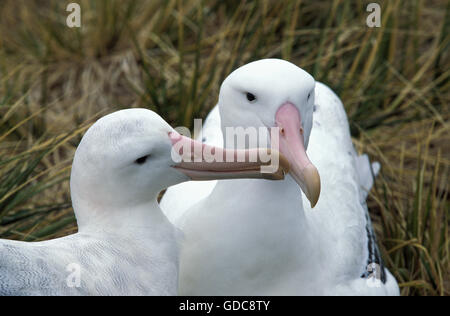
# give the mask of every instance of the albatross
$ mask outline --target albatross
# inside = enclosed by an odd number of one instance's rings
[[[261,173],[261,167],[267,163],[256,157],[255,161],[232,162],[207,161],[190,148],[206,147],[179,134],[154,112],[143,109],[127,109],[110,114],[98,120],[84,135],[76,151],[73,162],[70,182],[72,202],[78,225],[78,233],[58,239],[33,243],[0,239],[0,295],[177,295],[179,233],[162,213],[157,202],[158,193],[169,186],[193,179],[205,180],[248,177],[270,179],[282,179],[287,168],[282,169],[283,158],[277,171]],[[250,151],[239,151],[208,148],[218,153],[234,155],[241,154],[247,157]]]
[[[204,142],[214,145],[228,147],[228,139],[224,136],[228,127],[279,127],[279,151],[285,155],[292,167],[300,173],[308,166],[310,175],[314,164],[320,175],[320,187],[315,189],[300,185],[303,193],[299,192],[300,179],[293,174],[278,182],[242,180],[196,183],[188,182],[169,188],[161,202],[164,213],[184,234],[180,260],[180,294],[185,295],[399,295],[396,280],[383,265],[365,202],[368,192],[373,183],[372,168],[366,156],[358,156],[353,147],[343,103],[329,88],[292,63],[276,59],[264,59],[242,66],[229,75],[221,86],[218,104],[207,117],[201,137]]]

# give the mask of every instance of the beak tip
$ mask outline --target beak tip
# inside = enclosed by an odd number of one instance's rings
[[[312,165],[309,166],[311,166],[307,172],[305,173],[308,174],[307,179],[307,190],[309,194],[307,196],[312,208],[314,208],[318,202],[320,195],[321,189],[321,185],[320,176],[317,169]]]

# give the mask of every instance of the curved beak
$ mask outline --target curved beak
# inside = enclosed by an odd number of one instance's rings
[[[282,180],[289,171],[289,163],[286,158],[277,151],[272,149],[253,149],[241,150],[227,149],[210,146],[181,135],[175,132],[170,132],[169,136],[172,143],[172,158],[174,162],[173,168],[175,168],[183,173],[193,180],[213,180],[228,179],[255,178],[273,180]],[[273,165],[273,161],[277,161],[276,168],[267,168],[267,166]]]
[[[311,204],[311,208],[315,206],[320,196],[320,177],[316,168],[307,157],[304,142],[303,129],[301,121],[301,116],[297,108],[291,102],[284,103],[277,111],[275,119],[279,132],[279,151],[286,157],[290,164],[290,173],[293,178],[299,185]]]

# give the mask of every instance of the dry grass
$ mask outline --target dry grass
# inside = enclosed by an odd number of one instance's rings
[[[231,70],[249,61],[267,57],[283,58],[294,62],[334,89],[341,97],[349,114],[353,136],[359,150],[370,154],[371,158],[382,162],[382,171],[369,198],[369,206],[386,263],[400,283],[403,295],[446,295],[450,294],[449,227],[449,189],[450,143],[449,122],[450,80],[449,53],[450,4],[445,0],[382,1],[382,27],[371,29],[365,25],[367,1],[278,1],[160,0],[146,1],[80,0],[82,11],[82,29],[71,29],[65,26],[65,3],[58,1],[3,0],[0,9],[0,237],[22,240],[40,240],[65,235],[76,231],[68,190],[68,178],[73,152],[85,129],[99,116],[124,107],[146,107],[158,112],[175,126],[191,126],[194,118],[203,117],[216,102],[220,83]]]

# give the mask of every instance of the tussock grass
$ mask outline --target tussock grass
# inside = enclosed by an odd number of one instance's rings
[[[70,204],[68,179],[73,153],[84,130],[99,116],[124,107],[144,107],[157,111],[174,126],[191,126],[194,118],[203,117],[215,105],[221,81],[235,68],[252,60],[270,57],[284,58],[297,64],[334,89],[345,103],[357,149],[383,165],[368,203],[385,261],[399,282],[403,295],[448,295],[450,291],[449,230],[449,171],[450,165],[449,100],[449,52],[450,4],[444,0],[379,1],[382,8],[382,27],[370,29],[365,25],[367,1],[333,1],[295,0],[278,1],[160,0],[147,1],[79,0],[82,10],[82,29],[71,29],[65,26],[65,3],[58,1],[4,0],[0,8],[0,237],[24,240],[42,240],[73,233],[76,228]]]

